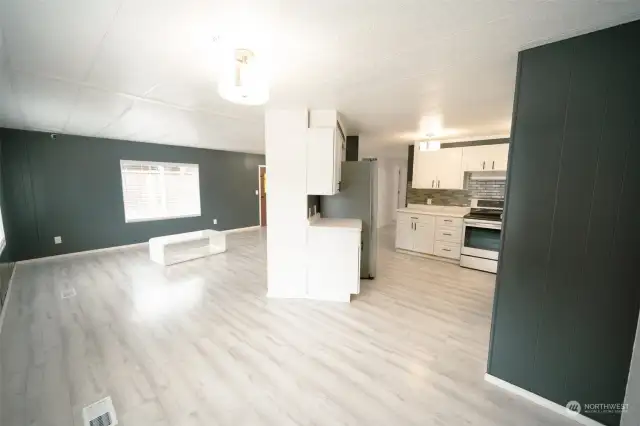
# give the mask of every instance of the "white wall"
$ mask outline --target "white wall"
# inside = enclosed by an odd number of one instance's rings
[[[401,192],[399,194],[403,204],[406,196],[406,160],[397,159],[379,158],[378,161],[378,227],[383,227],[392,224],[396,218],[396,211],[398,204],[398,196],[399,182],[401,182]]]
[[[636,426],[640,425],[640,321],[639,321],[636,333],[635,346],[631,366],[625,401],[629,406],[629,411],[623,414],[621,422],[621,426]]]
[[[267,235],[267,272],[269,297],[282,297],[301,298],[306,297],[307,290],[306,271],[307,204],[306,185],[306,152],[307,110],[267,110],[265,114],[265,135],[266,163],[268,171],[268,193],[267,214],[268,220]]]

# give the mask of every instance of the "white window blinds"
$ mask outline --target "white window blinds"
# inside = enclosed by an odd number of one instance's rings
[[[125,221],[130,222],[199,216],[201,213],[199,183],[199,169],[197,164],[162,163],[121,160],[121,169],[123,193],[125,216]]]

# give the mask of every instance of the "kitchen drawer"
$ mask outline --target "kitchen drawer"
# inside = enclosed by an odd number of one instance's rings
[[[414,214],[403,213],[403,215],[407,215],[401,220],[405,220],[412,221],[418,223],[423,223],[433,225],[435,224],[435,217],[427,214],[418,214],[412,213]]]
[[[438,228],[439,227],[443,226],[445,227],[449,227],[462,228],[463,223],[463,219],[461,218],[449,217],[444,217],[440,216],[442,217],[437,217],[436,223]]]
[[[435,235],[435,241],[443,241],[457,243],[459,244],[461,241],[462,228],[450,227],[444,226],[440,226],[436,228]]]
[[[434,255],[447,258],[456,259],[460,259],[460,252],[461,248],[459,243],[448,242],[440,241],[436,241],[434,245]]]
[[[409,213],[401,212],[398,212],[397,217],[397,222],[410,222],[412,221],[411,217],[413,216]]]

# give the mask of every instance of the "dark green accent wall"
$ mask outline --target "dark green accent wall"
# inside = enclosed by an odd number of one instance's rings
[[[8,245],[6,245],[0,256],[0,310],[4,307],[8,293],[9,282],[14,270],[15,264],[10,261],[9,249]],[[4,182],[2,162],[3,164],[2,147],[0,138],[0,209],[2,212],[3,220],[3,224],[6,234],[8,225],[7,222],[7,216],[5,212],[6,204],[4,197],[4,192],[2,189],[2,182]]]
[[[346,150],[345,157],[346,155],[345,161],[359,161],[359,136],[346,136]]]
[[[501,254],[498,268],[488,369],[490,374],[563,406],[572,399],[583,403],[623,403],[637,325],[640,295],[637,269],[640,235],[640,118],[637,107],[640,96],[640,55],[636,54],[640,31],[640,21],[520,52],[519,56]],[[583,412],[585,416],[607,425],[619,425],[620,414]]]
[[[224,230],[258,225],[258,166],[265,163],[264,156],[251,154],[116,140],[60,135],[54,140],[47,133],[0,129],[0,138],[2,142],[3,186],[8,226],[7,239],[11,257],[14,261],[143,242],[152,237],[204,229]],[[197,217],[133,223],[125,223],[120,170],[120,159],[147,161],[194,163],[199,165],[201,208],[202,215]],[[54,245],[54,236],[62,236],[62,244]],[[218,225],[213,225],[213,218],[218,218]]]

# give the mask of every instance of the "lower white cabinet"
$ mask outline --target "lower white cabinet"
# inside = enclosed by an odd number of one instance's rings
[[[433,224],[421,223],[417,222],[414,226],[414,235],[413,237],[414,251],[431,254],[434,249],[434,228]]]
[[[399,248],[429,254],[433,254],[435,218],[432,216],[419,214],[413,215],[409,214],[399,213],[398,216],[396,236],[396,247]]]
[[[462,219],[453,217],[443,216],[434,216],[427,214],[412,214],[399,212],[398,216],[396,234],[396,248],[415,252],[423,254],[428,254],[450,259],[459,260],[460,258],[462,231]]]
[[[396,248],[408,250],[413,250],[413,231],[414,223],[409,220],[404,220],[398,219],[397,223],[396,238]]]
[[[350,219],[319,219],[308,228],[307,239],[308,260],[307,293],[308,298],[320,300],[349,302],[351,294],[358,294],[360,290],[361,236],[362,224],[360,220]]]

